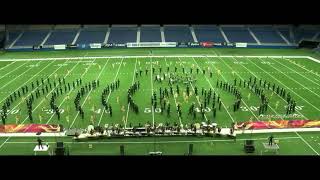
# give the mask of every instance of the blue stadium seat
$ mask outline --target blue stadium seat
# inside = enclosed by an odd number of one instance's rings
[[[15,41],[16,38],[20,35],[21,31],[15,31],[13,32],[9,32],[9,39],[7,43],[9,45],[11,45],[12,42]]]
[[[76,35],[78,30],[57,30],[53,31],[47,40],[45,44],[45,45],[49,45],[66,44],[71,44],[74,39],[75,35]]]
[[[140,42],[161,42],[161,38],[160,27],[141,27],[140,30]]]
[[[225,34],[230,42],[241,42],[254,43],[258,43],[255,40],[251,35],[247,28],[243,27],[222,27],[223,30]]]
[[[311,40],[315,35],[315,34],[320,31],[318,31],[314,29],[299,29],[296,31],[296,35],[295,38],[297,43],[302,40],[304,39],[309,40]]]
[[[198,41],[199,42],[204,42],[208,41],[215,42],[225,42],[225,40],[217,26],[211,25],[193,25],[193,28]]]
[[[76,42],[78,44],[82,44],[99,43],[103,43],[107,32],[107,29],[89,29],[82,29],[82,30]]]
[[[291,43],[295,42],[293,40],[293,39],[290,38],[290,32],[289,28],[280,28],[278,29],[285,38]]]
[[[194,42],[193,38],[191,34],[190,30],[188,26],[164,26],[165,41],[168,42]]]
[[[48,33],[48,30],[34,30],[32,31],[25,31],[24,33],[14,45],[15,46],[27,46],[40,45]]]
[[[136,42],[137,34],[137,28],[133,27],[112,27],[110,33],[108,40],[108,43],[116,43],[123,44],[129,42]]]
[[[251,30],[259,40],[262,43],[286,43],[276,31],[271,26],[268,26],[264,27],[250,27]]]

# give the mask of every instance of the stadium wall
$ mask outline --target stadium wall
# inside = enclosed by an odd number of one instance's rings
[[[240,44],[245,44],[247,45],[243,46],[240,47],[236,45],[237,43],[223,43],[205,42],[201,42],[197,43],[193,42],[177,42],[175,46],[169,45],[171,46],[163,46],[163,44],[155,47],[178,48],[260,48],[281,49],[294,49],[299,47],[296,45],[289,45],[269,44],[262,44],[262,45],[246,43],[238,43]],[[125,48],[143,48],[143,46],[138,45],[132,46],[132,43],[122,44],[113,43],[103,44],[96,43],[94,44],[84,44],[68,45],[67,44],[65,49],[55,49],[54,46],[45,46],[41,47],[37,46],[31,47],[18,47],[6,48],[6,51],[48,51],[57,50],[59,51],[72,49],[73,50],[83,50],[96,49]]]

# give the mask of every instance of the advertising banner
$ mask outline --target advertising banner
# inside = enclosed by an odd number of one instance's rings
[[[57,50],[61,50],[64,49],[62,50],[66,49],[66,45],[64,44],[62,45],[54,45],[54,49]]]
[[[90,48],[101,48],[101,43],[91,43],[90,46]]]
[[[236,47],[247,47],[247,43],[235,43]]]
[[[46,132],[60,132],[62,131],[62,127],[58,125],[40,124],[10,124],[6,125],[0,125],[0,133],[29,133]]]
[[[190,47],[200,47],[200,43],[198,42],[189,42],[188,45]]]
[[[212,42],[200,42],[200,45],[203,47],[213,47],[214,45],[214,43]]]
[[[261,129],[272,129],[291,128],[316,128],[320,127],[320,121],[314,120],[276,120],[274,121],[260,121],[248,122],[244,122],[236,124],[236,129],[256,129],[254,130]]]

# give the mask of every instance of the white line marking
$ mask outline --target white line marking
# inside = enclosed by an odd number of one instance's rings
[[[21,67],[22,66],[26,64],[27,62],[24,63],[14,69],[10,71],[4,75],[0,76],[0,80],[1,79],[11,73],[15,71]]]
[[[258,119],[258,118],[252,111],[250,107],[249,109],[249,107],[242,98],[241,100],[244,104],[249,110],[256,119],[257,121]],[[233,72],[233,69],[220,58],[218,59],[221,59],[224,64],[227,65]],[[244,79],[240,76],[238,75],[240,74],[235,73],[239,76],[237,77],[239,77],[243,80]],[[225,77],[221,74],[222,78],[226,81]],[[216,67],[212,65],[216,70],[218,69]],[[211,59],[212,61],[214,60],[212,59]]]
[[[320,111],[320,109],[319,109],[312,104],[308,101],[295,92],[296,91],[291,90],[291,91],[302,99],[310,105],[319,111]],[[281,84],[287,88],[288,90],[289,88],[276,78],[270,74],[268,73],[266,74],[268,74],[276,80]],[[264,70],[250,60],[249,59],[250,62],[260,69],[264,71]]]
[[[55,60],[64,60],[68,59],[72,60],[93,59],[98,59],[115,58],[117,59],[122,58],[126,58],[124,59],[131,58],[151,58],[149,57],[155,58],[174,57],[218,57],[217,55],[175,55],[171,55],[163,56],[165,55],[159,56],[152,56],[148,55],[146,56],[104,56],[84,57],[71,57],[51,58],[18,58],[4,59],[0,59],[0,61],[14,61],[12,60],[19,61],[24,61],[28,60],[33,61]],[[239,56],[225,55],[219,57],[228,57],[247,58],[258,58],[258,57],[262,58],[266,58],[270,57],[275,58],[308,58],[312,60],[314,58],[307,56]],[[320,61],[317,60],[317,62],[320,62]]]
[[[104,141],[89,141],[85,142],[65,142],[63,143],[78,144],[154,144],[155,142],[153,141],[108,141],[110,142]],[[233,139],[209,139],[207,140],[191,140],[183,141],[185,140],[177,141],[158,141],[155,143],[160,143],[164,144],[169,143],[196,143],[215,142],[235,142],[235,140]],[[236,139],[236,141],[244,141],[249,139],[257,141],[265,141],[269,139],[267,138],[243,138],[241,139]],[[25,141],[27,142],[5,142],[8,144],[37,144],[37,142],[29,142]],[[300,139],[300,138],[296,136],[294,137],[285,137],[275,138],[281,140],[296,139]],[[57,142],[45,142],[52,144]]]
[[[312,149],[318,156],[319,154],[306,140],[301,136],[300,135],[300,134],[296,133],[298,132],[295,132],[304,143],[308,145],[308,148],[309,146],[311,150]]]
[[[81,106],[81,109],[83,107],[87,99],[91,93],[93,89],[91,89],[84,100],[84,101]],[[98,75],[99,76],[95,79],[99,79],[99,77],[100,77],[102,73],[109,61],[109,58],[108,60],[105,64],[103,68]],[[69,127],[70,129],[72,127],[79,114],[79,111],[77,111],[77,113],[73,121]]]
[[[129,112],[130,108],[130,102],[129,102],[127,107],[127,111],[126,116],[124,127],[126,128],[127,123],[128,119]],[[137,59],[136,57],[135,67],[133,73],[133,77],[131,85],[131,87],[134,83],[136,70]]]
[[[113,81],[113,82],[116,81],[118,74],[122,64],[123,60],[123,57],[121,61],[121,62],[115,77]],[[105,111],[106,110],[103,110],[100,117],[98,125],[100,125],[103,115]],[[107,103],[111,95],[111,91],[110,91],[106,100]]]

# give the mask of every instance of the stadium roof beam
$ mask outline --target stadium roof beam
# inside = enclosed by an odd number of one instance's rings
[[[279,36],[289,45],[291,44],[283,35],[277,28],[274,28],[274,29]]]
[[[136,42],[139,43],[140,43],[140,42],[141,28],[139,26],[137,29],[137,38]]]
[[[227,43],[230,43],[226,35],[221,27],[222,26],[218,26],[219,29],[222,35]]]
[[[106,33],[105,38],[103,43],[106,44],[108,41],[110,33],[111,27],[108,27],[108,29]]]
[[[194,42],[198,42],[196,35],[192,26],[188,27],[190,28],[191,34],[193,38]]]
[[[43,40],[41,44],[39,45],[42,46],[43,46],[52,33],[54,31],[51,29]]]
[[[261,45],[261,42],[259,40],[254,34],[251,30],[250,27],[247,27],[248,30],[252,37],[254,38],[258,45]]]
[[[25,31],[23,30],[19,35],[12,43],[9,47],[10,48],[12,48],[17,41],[21,38]]]
[[[81,32],[81,28],[79,29],[78,30],[78,31],[74,38],[74,41],[73,39],[72,44],[75,44],[78,39],[79,36]]]
[[[312,40],[315,41],[319,35],[320,33],[320,32],[318,32],[313,36]]]
[[[164,42],[165,42],[165,40],[164,29],[162,25],[160,28],[161,37],[161,41]]]

